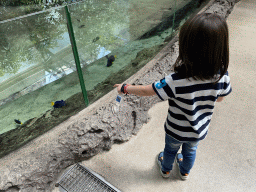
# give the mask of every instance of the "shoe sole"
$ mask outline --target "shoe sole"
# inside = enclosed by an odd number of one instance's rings
[[[180,171],[179,164],[177,159],[178,153],[175,158],[175,162],[178,167],[179,172],[178,170],[180,178],[183,180],[186,180],[190,177],[188,176],[183,176]]]

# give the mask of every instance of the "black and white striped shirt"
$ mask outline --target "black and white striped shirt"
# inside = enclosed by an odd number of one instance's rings
[[[219,96],[225,96],[229,94],[232,90],[229,76],[227,71],[217,84],[214,85],[210,82],[215,82],[211,80],[200,81],[202,80],[195,80],[191,78],[188,80],[174,72],[172,72],[167,76],[151,85],[159,97],[163,101],[168,99],[169,103],[168,115],[165,124],[165,130],[167,134],[180,141],[194,141],[201,140],[205,138],[207,134],[214,108],[215,102]]]

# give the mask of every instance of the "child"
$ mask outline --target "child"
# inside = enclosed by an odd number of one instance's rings
[[[179,168],[179,175],[183,180],[187,179],[195,161],[196,155],[196,150],[200,140],[202,140],[206,137],[216,101],[218,102],[222,101],[224,96],[228,95],[232,90],[228,74],[229,56],[229,46],[228,27],[225,19],[216,14],[208,13],[202,13],[186,21],[180,30],[179,39],[179,55],[175,63],[171,69],[171,73],[155,83],[145,86],[135,86],[123,84],[116,84],[113,86],[117,88],[118,93],[134,94],[140,96],[152,96],[156,94],[162,100],[168,100],[169,108],[167,118],[164,126],[166,134],[165,139],[165,150],[157,155],[157,161],[160,167],[161,174],[164,178],[168,178],[173,167],[174,160]],[[182,152],[177,154],[181,145],[182,147]]]

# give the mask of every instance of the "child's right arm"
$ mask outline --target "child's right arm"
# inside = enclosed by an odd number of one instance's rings
[[[153,88],[151,84],[145,86],[141,85],[132,85],[128,84],[127,89],[126,89],[129,94],[132,94],[140,96],[151,96],[156,95],[156,93]],[[112,87],[117,87],[117,90],[120,95],[121,93],[121,88],[123,84],[116,84]]]

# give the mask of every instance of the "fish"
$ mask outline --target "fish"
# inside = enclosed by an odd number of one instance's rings
[[[14,119],[15,123],[22,125],[21,121],[16,119]]]
[[[94,38],[92,42],[95,42],[99,40],[100,38],[100,36],[99,36],[95,38]]]
[[[108,59],[107,63],[107,67],[111,66],[115,60],[116,56],[117,55],[113,56],[115,55],[111,55],[109,58],[106,54],[106,58]]]
[[[51,102],[51,105],[55,108],[60,108],[66,105],[65,101],[62,100],[60,101]]]
[[[85,27],[85,25],[81,25],[77,28],[81,28]]]

